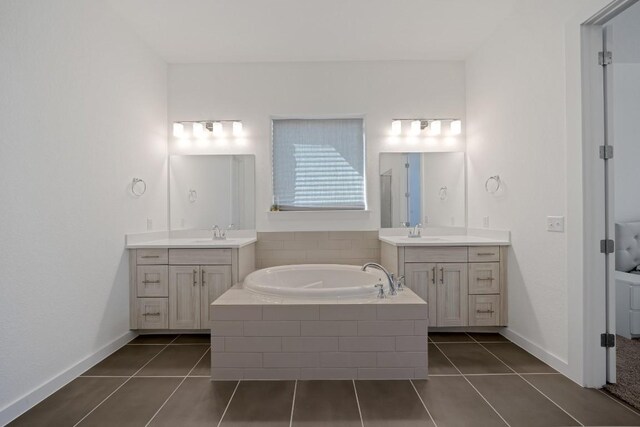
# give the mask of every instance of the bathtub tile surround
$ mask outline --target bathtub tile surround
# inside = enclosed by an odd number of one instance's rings
[[[256,246],[256,265],[257,269],[269,267],[294,264],[341,264],[362,265],[367,262],[378,262],[380,258],[380,242],[378,238],[378,230],[374,231],[325,231],[303,232],[257,232],[258,242]]]
[[[211,375],[213,380],[260,379],[404,379],[427,378],[427,304],[409,289],[396,296],[384,299],[372,298],[355,300],[351,299],[329,299],[319,298],[303,300],[299,298],[262,296],[236,285],[211,305],[213,350],[211,356]]]

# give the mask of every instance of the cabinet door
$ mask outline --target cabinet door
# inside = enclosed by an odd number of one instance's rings
[[[468,268],[466,263],[445,263],[437,265],[437,269],[438,277],[436,278],[437,284],[437,326],[468,326]]]
[[[435,326],[437,321],[436,292],[436,275],[437,265],[434,263],[405,263],[405,282],[407,287],[413,291],[420,297],[428,303],[428,309],[429,325]]]
[[[206,329],[211,327],[210,311],[210,304],[225,292],[231,287],[231,266],[200,266],[201,295],[201,321],[200,328]]]
[[[198,329],[200,326],[200,271],[198,266],[169,266],[169,325],[170,329]]]

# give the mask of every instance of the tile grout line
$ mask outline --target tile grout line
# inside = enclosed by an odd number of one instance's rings
[[[637,415],[640,416],[640,413],[638,412],[633,408],[627,405],[630,405],[622,402],[624,401],[619,400],[601,389],[595,389],[598,391],[603,394],[610,399]]]
[[[137,373],[141,371],[145,367],[159,355],[173,342],[180,336],[178,334],[170,343],[166,344],[164,348],[163,348],[155,355],[136,371],[119,386],[104,399],[99,403],[90,411],[86,414],[78,421],[73,425],[73,427],[77,426],[83,421],[92,413],[112,396],[133,378],[134,378]]]
[[[352,379],[352,382],[356,400],[358,411],[360,416],[361,426],[364,427],[364,423],[362,415],[361,409],[357,392],[357,388],[355,382],[356,381]]]
[[[435,342],[434,345],[443,355],[468,383],[489,406],[500,418],[508,427],[511,427],[509,423],[506,420],[497,410],[485,397],[471,382],[460,370],[442,350],[438,346]]]
[[[417,389],[414,384],[412,379],[409,379],[409,381],[416,394],[430,418],[434,425],[434,427],[437,427],[437,422],[436,424],[435,420],[428,409],[426,404],[417,390]]]
[[[290,422],[289,426],[292,427],[293,423],[293,417],[294,413],[295,403],[297,388],[298,381],[296,378],[294,385],[293,397],[292,402],[290,418]]]
[[[240,384],[241,380],[238,380],[238,381],[227,403],[219,421],[216,427],[220,427],[221,424],[225,416],[233,398]]]
[[[145,425],[145,427],[149,426],[149,425],[157,415],[174,395],[177,391],[182,385],[204,357],[206,356],[209,351],[210,347],[205,349],[205,350],[203,355],[198,359],[194,365],[183,378],[180,382],[172,392],[165,400],[162,404],[154,414]]]
[[[519,373],[514,370],[514,369],[492,352],[481,343],[476,340],[472,337],[471,338],[486,351],[512,371],[530,386],[561,410],[565,413],[575,421],[581,426],[585,425],[557,403],[530,382]]]

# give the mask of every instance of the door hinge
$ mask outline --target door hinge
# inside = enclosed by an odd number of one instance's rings
[[[601,240],[600,243],[600,249],[601,253],[605,254],[609,254],[614,252],[615,250],[615,245],[614,240],[610,239],[605,239],[607,240]]]
[[[611,145],[601,145],[599,148],[599,154],[601,159],[606,160],[612,159],[614,156],[614,147]]]
[[[613,334],[608,333],[604,333],[600,335],[601,339],[601,347],[610,348],[616,347],[615,346],[615,335]]]
[[[598,61],[599,65],[604,66],[612,64],[612,52],[610,51],[602,51],[598,52]]]

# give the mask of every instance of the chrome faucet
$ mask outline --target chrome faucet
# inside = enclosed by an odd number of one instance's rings
[[[223,231],[221,231],[218,225],[214,225],[211,229],[211,230],[213,234],[212,240],[225,240],[226,238],[226,233]]]
[[[419,238],[421,237],[422,229],[422,225],[421,223],[417,223],[411,230],[410,228],[408,236],[410,238]]]
[[[389,285],[389,290],[390,288],[389,294],[391,295],[395,295],[397,294],[395,281],[392,276],[392,274],[387,271],[383,266],[377,263],[371,262],[369,262],[364,265],[361,270],[364,271],[369,267],[375,268],[382,271],[386,275]]]

